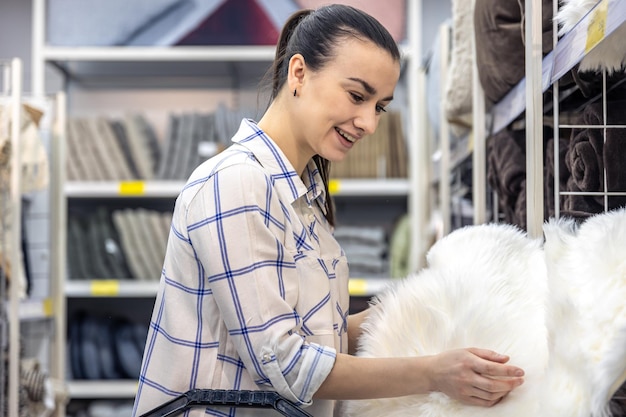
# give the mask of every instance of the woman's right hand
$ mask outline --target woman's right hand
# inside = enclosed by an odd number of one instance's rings
[[[505,364],[510,358],[490,350],[474,348],[447,351],[431,357],[432,361],[430,368],[431,391],[439,391],[465,404],[490,407],[496,404],[515,388],[522,385],[524,372],[521,368]]]

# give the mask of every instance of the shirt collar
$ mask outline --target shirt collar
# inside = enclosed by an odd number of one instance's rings
[[[297,173],[282,151],[271,138],[260,129],[255,122],[249,119],[243,119],[237,132],[231,140],[245,147],[260,164],[268,171],[275,186],[284,197],[290,200],[290,204],[303,195],[310,206],[318,198],[321,210],[325,213],[326,194],[321,176],[314,160],[309,160],[301,178]]]

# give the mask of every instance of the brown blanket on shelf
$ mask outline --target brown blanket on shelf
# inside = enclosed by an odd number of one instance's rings
[[[487,179],[490,186],[497,192],[499,209],[503,211],[505,221],[523,228],[525,224],[526,216],[525,204],[517,203],[521,199],[525,200],[526,163],[525,158],[525,130],[514,131],[504,129],[487,140]]]
[[[565,160],[572,177],[567,182],[567,191],[596,192],[626,192],[626,111],[626,99],[607,102],[606,124],[619,126],[605,129],[601,127],[604,123],[603,108],[602,103],[594,103],[586,106],[581,116],[579,123],[590,127],[573,129],[569,146]],[[608,198],[608,208],[615,208],[626,204],[626,196],[614,196]],[[593,200],[600,208],[604,208],[604,199],[602,195],[591,198],[587,196],[587,202],[583,205],[582,209]],[[581,203],[570,201],[568,207],[573,209]],[[570,200],[576,200],[576,196],[571,196]]]
[[[505,222],[516,225],[522,229],[526,228],[527,223],[526,174],[526,130],[509,130],[505,129],[490,137],[487,142],[487,179],[489,186],[498,194],[498,206],[504,217]],[[554,178],[552,137],[554,132],[550,126],[544,126],[542,136],[545,140],[544,155],[550,160],[546,162],[544,173],[544,217],[554,216],[554,189],[553,184]],[[565,189],[564,185],[568,174],[566,168],[563,163],[560,170],[561,184],[560,190]],[[566,143],[561,141],[560,155],[565,155]]]
[[[564,138],[559,138],[559,158],[555,161],[554,154],[554,139],[550,138],[546,143],[546,149],[544,155],[545,164],[544,165],[544,205],[546,217],[555,217],[555,211],[555,162],[558,162],[559,172],[559,191],[564,191],[570,174],[565,163],[565,157],[568,147],[568,139]],[[559,208],[562,208],[564,203],[564,196],[559,196]]]
[[[492,102],[497,102],[524,77],[525,71],[524,63],[525,59],[524,32],[523,17],[524,11],[522,7],[523,3],[517,0],[476,0],[474,12],[475,44],[479,78],[487,99]],[[542,0],[542,30],[543,54],[548,53],[552,48],[552,0]]]

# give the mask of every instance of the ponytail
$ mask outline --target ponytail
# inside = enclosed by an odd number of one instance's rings
[[[270,101],[276,97],[286,78],[287,67],[287,63],[291,56],[287,57],[287,49],[289,42],[299,23],[313,11],[309,9],[304,9],[293,13],[283,27],[276,49],[275,59],[271,68],[272,82],[272,89]]]

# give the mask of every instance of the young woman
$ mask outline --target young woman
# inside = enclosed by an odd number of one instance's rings
[[[348,262],[332,234],[333,210],[328,191],[329,161],[341,161],[351,149],[375,131],[381,114],[392,100],[400,72],[400,54],[392,37],[375,18],[348,6],[335,5],[295,13],[283,28],[274,64],[271,104],[259,122],[243,120],[230,148],[202,164],[192,175],[177,200],[160,285],[148,335],[134,412],[137,416],[192,388],[274,390],[318,417],[333,416],[334,400],[401,396],[438,390],[466,403],[490,407],[522,382],[523,370],[505,364],[508,358],[490,351],[468,348],[426,357],[368,359],[352,356],[366,312],[348,316]],[[277,415],[244,408],[202,408],[188,415],[243,416]]]

